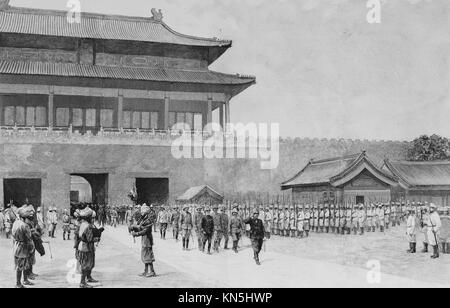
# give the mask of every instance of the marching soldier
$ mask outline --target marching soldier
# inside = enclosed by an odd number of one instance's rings
[[[213,212],[212,216],[214,221],[214,230],[213,241],[214,245],[213,246],[213,250],[218,253],[219,252],[220,240],[222,236],[222,218],[220,214],[218,212],[218,206],[214,204],[213,208]]]
[[[62,220],[63,232],[63,239],[65,242],[66,238],[66,233],[67,235],[67,240],[70,240],[71,226],[71,218],[67,209],[64,209],[63,212]]]
[[[257,265],[260,265],[259,254],[261,250],[263,244],[265,231],[263,221],[258,218],[259,216],[259,212],[256,208],[253,212],[253,216],[252,218],[248,218],[243,222],[246,224],[250,225],[251,229],[250,236],[254,253],[254,258]]]
[[[229,224],[229,217],[226,211],[227,211],[227,209],[225,205],[222,205],[221,210],[221,217],[222,231],[222,235],[224,239],[224,249],[226,250],[230,249],[228,248],[229,234],[229,228],[228,230]],[[220,245],[220,241],[219,239],[219,243]]]
[[[365,226],[366,222],[366,214],[364,209],[364,205],[362,203],[359,210],[357,220],[358,218],[358,227],[360,231],[360,235],[363,235],[364,233]]]
[[[242,235],[242,233],[244,229],[244,227],[242,219],[238,216],[238,212],[237,208],[233,208],[232,212],[232,216],[229,221],[229,225],[228,229],[230,230],[230,234],[232,238],[233,244],[233,248],[232,248],[235,253],[238,253],[238,243]]]
[[[180,223],[180,219],[181,215],[180,210],[177,206],[174,211],[171,215],[170,219],[170,223],[172,226],[173,238],[177,240],[175,241],[178,241],[179,233],[180,227],[179,229]],[[183,247],[185,246],[184,244]]]
[[[190,239],[193,226],[193,220],[192,215],[189,211],[189,207],[190,206],[186,205],[183,208],[184,212],[181,215],[179,219],[179,228],[181,229],[183,246],[183,250],[188,250],[189,246],[189,239]]]
[[[272,221],[273,219],[271,211],[270,212],[269,207],[266,207],[265,209],[264,222],[264,226],[266,234],[265,235],[267,239],[270,239],[271,235],[272,225]]]
[[[318,218],[319,218],[318,222],[319,228],[319,232],[322,233],[324,232],[324,209],[322,204],[320,204],[319,207]]]
[[[304,234],[304,224],[305,216],[303,206],[298,205],[297,212],[297,236],[301,238],[303,238]]]
[[[409,250],[407,250],[407,253],[416,253],[416,234],[417,228],[416,221],[417,223],[417,218],[412,208],[411,208],[409,209],[408,210],[408,217],[407,222],[406,233],[408,238],[409,246]]]
[[[428,237],[429,245],[433,247],[433,255],[430,257],[434,259],[439,258],[439,244],[438,240],[439,236],[439,232],[441,228],[441,220],[439,215],[437,211],[437,206],[431,202],[430,207],[430,215],[429,215],[427,224],[428,226],[427,233]]]
[[[309,235],[311,223],[311,215],[310,206],[308,205],[305,206],[304,216],[304,220],[303,227],[305,234],[306,237],[310,236]]]
[[[290,223],[289,221],[290,229],[290,236],[292,237],[296,237],[297,227],[297,220],[295,208],[294,206],[291,206],[290,215]]]
[[[205,214],[202,218],[201,224],[201,228],[203,235],[202,251],[205,252],[206,241],[207,243],[208,241],[208,248],[207,252],[210,256],[211,252],[211,245],[213,236],[215,231],[214,226],[214,219],[210,214],[210,208],[205,208]]]
[[[196,213],[194,218],[195,230],[197,237],[198,247],[199,251],[203,251],[203,240],[202,225],[201,227],[203,215],[202,211],[202,207],[199,206],[197,209]]]

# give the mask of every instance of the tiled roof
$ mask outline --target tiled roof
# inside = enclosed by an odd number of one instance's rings
[[[406,185],[415,186],[450,186],[450,161],[426,162],[397,161],[385,160],[385,167],[395,175],[408,184]]]
[[[0,11],[0,33],[11,33],[32,34],[52,36],[84,38],[154,42],[194,46],[215,47],[231,47],[231,41],[197,37],[181,34],[168,27],[164,22],[155,20],[150,18],[95,14],[91,13],[81,13],[81,23],[69,23],[67,19],[67,11],[46,10],[23,8],[9,7]]]
[[[206,192],[207,192],[214,196],[218,198],[223,198],[223,196],[217,192],[212,188],[208,185],[201,185],[203,186],[198,186],[189,188],[188,190],[179,197],[178,196],[177,201],[188,201],[192,200]]]
[[[385,183],[393,186],[397,186],[397,178],[383,171],[370,161],[367,156],[365,151],[363,153],[347,156],[317,161],[313,160],[293,178],[282,184],[282,189],[287,189],[298,186],[318,185],[325,184],[330,184],[337,187],[346,183],[360,174],[363,170],[367,169],[373,176]]]
[[[215,84],[236,85],[250,84],[255,82],[255,77],[242,77],[238,75],[225,74],[208,70],[194,71],[185,70],[165,69],[138,68],[130,67],[119,67],[65,63],[33,62],[17,61],[0,61],[0,74],[30,75],[49,76],[74,77],[101,78],[131,80],[154,81],[189,83]]]

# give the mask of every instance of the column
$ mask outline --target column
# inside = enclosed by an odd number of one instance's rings
[[[48,125],[49,127],[53,127],[54,125],[54,92],[52,87],[49,92],[48,101],[47,111],[48,113]]]
[[[122,129],[123,127],[123,94],[121,90],[119,90],[118,95],[117,115],[117,127],[118,129]]]
[[[168,93],[165,94],[164,103],[164,115],[163,113],[164,123],[163,129],[165,130],[169,128],[169,117],[170,97]]]
[[[224,129],[224,104],[221,104],[219,108],[219,121],[220,125],[222,128],[223,131]]]
[[[207,106],[206,117],[206,123],[207,125],[211,123],[212,123],[212,97],[208,96]]]
[[[227,126],[230,122],[230,96],[227,96],[224,104],[225,106],[225,130],[227,130]]]

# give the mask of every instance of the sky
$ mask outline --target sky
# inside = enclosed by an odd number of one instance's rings
[[[81,0],[81,11],[138,16],[151,16],[151,8],[163,9],[164,21],[174,30],[191,35],[232,39],[234,45],[209,68],[221,72],[255,75],[258,82],[231,101],[231,122],[280,123],[280,136],[319,138],[342,138],[388,140],[410,140],[422,134],[437,134],[450,137],[450,0],[382,0],[380,24],[367,23],[367,0],[145,0],[113,1],[109,0]],[[12,0],[11,5],[65,10],[67,0]]]

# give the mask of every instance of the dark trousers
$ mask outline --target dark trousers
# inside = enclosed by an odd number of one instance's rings
[[[211,250],[212,240],[213,234],[204,234],[203,237],[203,242],[202,244],[203,248],[202,250],[204,251],[207,241],[208,243],[208,252],[212,251]]]

